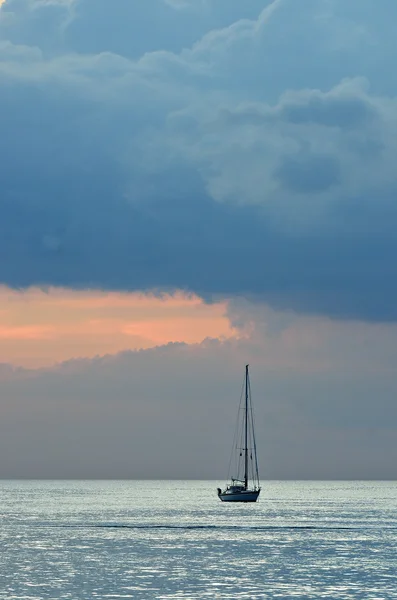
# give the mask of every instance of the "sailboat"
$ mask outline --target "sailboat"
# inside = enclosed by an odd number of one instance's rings
[[[245,370],[244,391],[241,395],[239,411],[239,415],[230,463],[229,472],[234,458],[235,477],[231,477],[231,482],[227,484],[224,490],[217,488],[218,496],[222,502],[256,502],[261,490],[260,486],[258,468],[256,444],[254,430],[254,419],[251,395],[249,372],[249,365],[246,365]]]

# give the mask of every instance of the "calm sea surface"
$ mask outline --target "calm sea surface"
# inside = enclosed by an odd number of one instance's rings
[[[217,598],[250,599],[264,598],[397,599],[397,484],[393,482],[264,482],[259,503],[250,505],[222,504],[216,496],[217,482],[178,481],[94,482],[32,482],[2,481],[0,485],[0,599],[64,599],[80,600],[100,598],[168,599],[175,598],[198,599]]]

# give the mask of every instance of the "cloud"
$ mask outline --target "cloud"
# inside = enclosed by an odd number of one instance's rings
[[[210,338],[199,344],[171,344],[158,348],[65,363],[55,368],[30,371],[3,366],[0,370],[2,393],[0,429],[1,477],[176,478],[225,478],[246,361],[250,363],[260,469],[263,478],[395,478],[394,448],[397,423],[395,366],[393,361],[397,348],[396,327],[377,324],[346,323],[267,310],[240,300],[230,306],[229,317],[247,335],[223,342]]]
[[[7,288],[0,288],[0,362],[7,362],[32,368],[44,367],[73,358],[90,357],[127,350],[155,347],[170,342],[197,343],[209,336],[220,338],[233,337],[237,332],[232,329],[225,314],[226,303],[205,304],[199,297],[179,295],[148,296],[141,294],[128,294],[91,292],[83,291],[77,292],[57,288],[48,290],[30,289],[24,292],[11,291]]]
[[[0,340],[35,340],[48,339],[52,337],[53,333],[49,327],[36,326],[33,325],[29,326],[0,326]]]
[[[147,52],[160,51],[179,52],[193,44],[210,30],[223,28],[242,18],[255,19],[266,4],[270,4],[272,0],[254,0],[242,6],[237,0],[209,0],[190,1],[146,0],[142,3],[128,0],[118,0],[116,8],[110,7],[108,0],[53,0],[49,2],[38,0],[7,0],[7,4],[3,9],[6,30],[11,40],[16,44],[27,43],[42,47],[50,55],[68,52],[77,52],[83,54],[93,54],[108,52],[137,59]]]
[[[255,296],[277,307],[286,307],[305,312],[374,320],[395,320],[396,182],[394,159],[396,152],[397,83],[390,57],[397,42],[389,20],[397,10],[394,1],[385,0],[374,15],[371,2],[309,1],[303,4],[288,0],[246,3],[231,1],[119,3],[116,12],[101,0],[39,2],[8,0],[0,14],[0,127],[0,280],[7,285],[23,287],[38,284],[126,290],[191,290],[207,298],[241,295]]]

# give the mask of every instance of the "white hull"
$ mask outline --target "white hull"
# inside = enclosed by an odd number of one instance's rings
[[[247,490],[248,491],[243,491],[236,493],[222,493],[218,494],[221,501],[226,502],[256,502],[260,492],[260,490],[255,491],[251,491]]]

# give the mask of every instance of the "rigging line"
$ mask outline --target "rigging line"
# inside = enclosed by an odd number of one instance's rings
[[[249,395],[251,412],[252,434],[253,447],[255,459],[256,476],[258,484],[259,486],[259,473],[257,455],[256,443],[255,432],[255,421],[253,409],[253,405],[251,389],[251,384],[249,380]]]
[[[230,455],[228,471],[226,485],[231,477],[232,462],[234,457],[235,452],[235,448],[237,448],[237,444],[239,432],[239,417],[242,401],[244,389],[244,385],[243,383],[240,395],[239,406],[237,413],[236,423],[234,433],[232,446],[232,450]],[[238,475],[238,464],[233,466],[237,467],[237,477]]]
[[[240,398],[240,406],[239,413],[242,413],[243,417],[239,420],[240,433],[240,437],[239,452],[236,456],[236,461],[237,475],[238,480],[242,481],[245,468],[245,456],[243,456],[243,453],[245,445],[244,441],[245,439],[245,378],[244,376],[244,381]]]
[[[245,375],[244,377],[240,395],[240,399],[238,417],[238,426],[239,446],[235,448],[239,451],[235,454],[235,463],[236,479],[240,481],[244,480],[243,479],[244,467],[244,459],[243,455],[244,445],[244,416],[242,419],[240,415],[244,415],[245,407]]]

